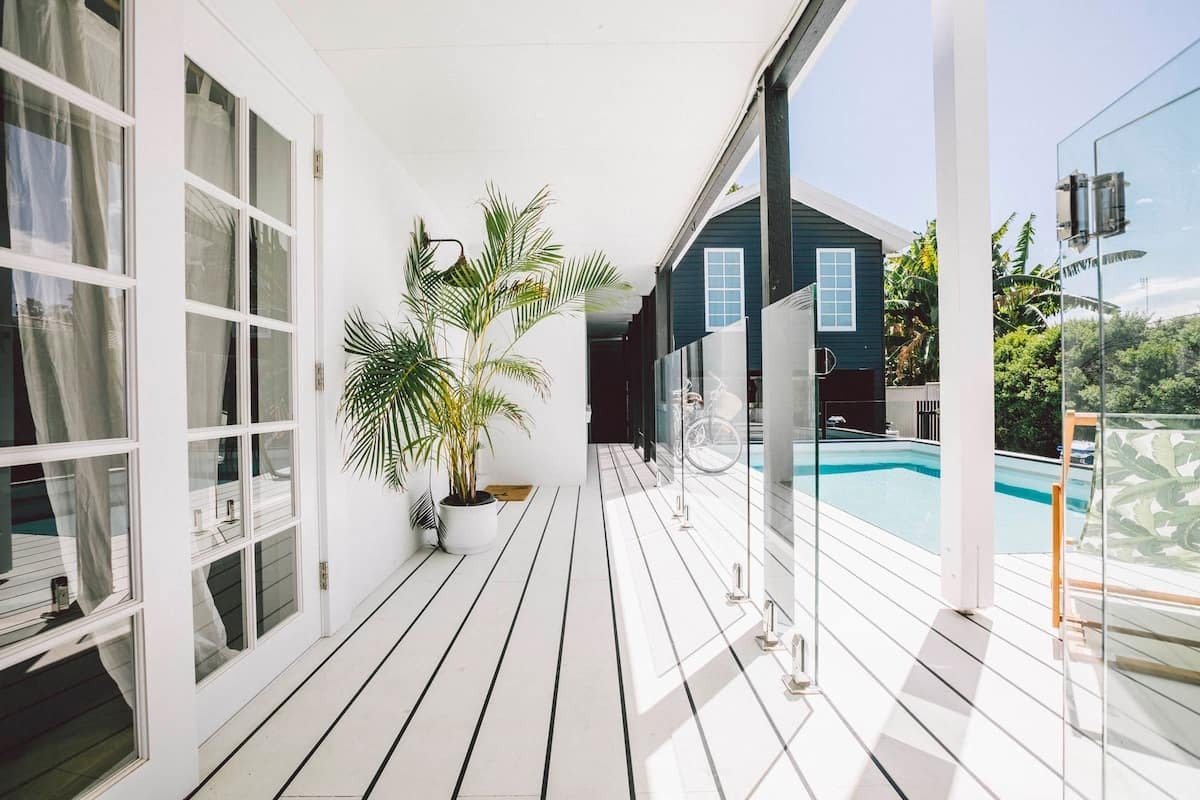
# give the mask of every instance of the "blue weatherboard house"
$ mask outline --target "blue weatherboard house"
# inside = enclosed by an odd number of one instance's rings
[[[848,427],[882,432],[884,425],[882,403],[884,394],[883,274],[885,254],[905,249],[916,235],[802,181],[792,180],[793,277],[796,288],[818,283],[818,345],[830,348],[837,358],[836,369],[820,382],[821,419],[840,416]],[[752,377],[761,375],[761,248],[758,186],[748,186],[723,197],[671,276],[673,345],[682,347],[744,316],[750,317],[748,368]]]

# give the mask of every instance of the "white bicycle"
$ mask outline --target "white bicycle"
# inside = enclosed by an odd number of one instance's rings
[[[674,405],[677,430],[683,430],[683,456],[695,469],[708,474],[723,473],[737,464],[742,454],[743,440],[736,426],[731,422],[741,411],[743,404],[741,399],[727,388],[723,381],[713,376],[715,386],[706,399],[690,388],[690,380],[687,391],[679,390],[674,393],[677,401]]]

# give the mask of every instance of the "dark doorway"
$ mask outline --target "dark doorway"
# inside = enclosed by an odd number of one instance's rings
[[[596,340],[589,342],[589,400],[591,407],[591,419],[589,441],[593,443],[608,443],[623,442],[627,440],[628,423],[626,381],[626,367],[624,363],[624,342],[619,339],[609,340]]]
[[[879,377],[877,371],[868,369],[847,369],[834,371],[821,379],[819,388],[822,426],[826,438],[855,438],[865,435],[879,435],[884,433],[885,423],[884,405],[878,395]]]

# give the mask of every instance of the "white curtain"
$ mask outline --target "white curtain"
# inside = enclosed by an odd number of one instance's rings
[[[237,244],[235,212],[229,207],[198,190],[190,188],[185,193],[185,230],[186,296],[190,299],[222,306],[232,306],[237,290],[236,249]]]
[[[120,139],[111,137],[111,126],[61,100],[5,74],[3,90],[9,210],[14,247],[23,235],[36,255],[106,268],[123,246],[109,239],[109,219],[121,195],[114,196],[113,166],[121,164]],[[125,367],[122,301],[119,292],[13,270],[13,290],[29,402],[39,443],[79,441],[125,435]],[[2,47],[99,96],[113,96],[113,82],[121,86],[119,33],[87,10],[81,0],[27,0],[3,4]],[[47,493],[57,524],[64,569],[83,614],[93,614],[114,596],[109,458],[45,463]],[[97,643],[100,658],[132,709],[134,703],[132,638],[125,637]],[[116,60],[106,65],[112,49],[101,46],[107,40],[116,41]]]
[[[186,169],[232,194],[237,194],[234,123],[230,108],[224,105],[225,93],[208,74],[189,64],[193,79],[198,80],[198,90],[185,95],[185,137],[187,144],[185,155]]]
[[[236,656],[236,651],[228,645],[228,634],[208,584],[209,577],[213,569],[219,562],[214,562],[193,570],[191,579],[193,603],[194,643],[194,661],[196,680],[200,680]]]
[[[236,193],[235,142],[232,118],[210,76],[192,67],[200,89],[185,95],[186,169],[231,193]],[[189,373],[188,423],[196,428],[224,424],[224,395],[230,362],[224,357],[230,346],[227,321],[193,315],[188,322]],[[227,279],[226,286],[204,285],[197,287],[203,300],[224,304],[223,297],[235,296],[237,273],[232,267],[223,277],[219,271],[204,268],[234,264],[232,247],[237,243],[225,208],[201,195],[190,210],[187,254],[189,274],[203,281]],[[194,659],[197,681],[237,655],[228,645],[228,634],[208,584],[212,563],[193,571],[191,584],[193,601]],[[192,459],[191,470],[208,485],[216,484],[218,450],[205,451],[202,464]]]

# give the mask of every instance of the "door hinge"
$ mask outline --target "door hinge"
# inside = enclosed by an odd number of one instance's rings
[[[319,588],[323,591],[327,591],[329,587],[329,570],[327,561],[319,561]]]
[[[1127,225],[1125,209],[1125,182],[1123,172],[1114,172],[1091,176],[1076,171],[1056,183],[1056,221],[1057,239],[1082,252],[1093,236],[1103,238],[1123,233]]]
[[[1123,172],[1118,171],[1095,176],[1092,180],[1093,214],[1093,233],[1099,237],[1115,236],[1124,232],[1127,224],[1125,201],[1125,182]]]
[[[316,179],[323,179],[323,151],[318,149],[313,151],[313,177]]]
[[[325,370],[323,362],[317,361],[314,366],[314,383],[316,391],[325,391]]]

